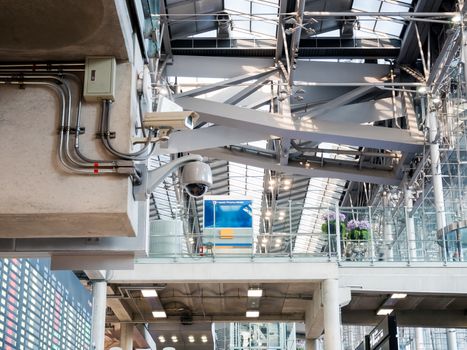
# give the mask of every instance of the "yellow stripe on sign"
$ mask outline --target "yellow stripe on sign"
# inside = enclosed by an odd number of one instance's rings
[[[220,239],[233,239],[234,235],[234,230],[232,229],[222,229],[219,231]]]

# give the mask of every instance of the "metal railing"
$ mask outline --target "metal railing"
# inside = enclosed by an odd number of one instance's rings
[[[221,229],[195,233],[151,233],[149,259],[138,259],[139,263],[152,262],[158,259],[172,259],[213,260],[231,258],[245,258],[253,260],[267,258],[282,260],[287,259],[318,258],[323,261],[350,262],[405,262],[409,264],[416,262],[459,262],[467,260],[467,227],[463,227],[464,221],[454,215],[446,215],[449,219],[445,230],[436,230],[436,213],[433,208],[421,207],[413,211],[400,207],[390,207],[312,208],[306,212],[316,216],[313,224],[306,226],[307,232],[295,232],[290,229],[278,232],[258,232],[230,229],[226,232]],[[296,215],[297,205],[294,209],[286,211],[287,215],[278,219],[285,223],[282,227],[292,227],[291,223]],[[447,231],[455,219],[459,219],[454,229]],[[407,234],[411,221],[415,232]],[[302,212],[309,208],[302,206]]]

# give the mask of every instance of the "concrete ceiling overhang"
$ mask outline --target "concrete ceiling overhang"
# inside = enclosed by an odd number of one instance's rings
[[[131,293],[121,299],[129,311],[129,315],[134,315],[133,322],[140,323],[163,323],[181,324],[239,321],[252,321],[246,318],[246,311],[253,309],[260,311],[259,321],[304,321],[307,304],[313,299],[313,293],[317,287],[317,283],[290,283],[286,282],[280,283],[206,283],[171,283],[155,286],[158,294],[158,300],[167,315],[167,319],[155,319],[151,316],[155,305],[150,299],[142,297],[137,286],[133,284],[129,287],[120,285],[112,285],[114,290],[121,290],[130,289]],[[252,301],[248,296],[248,288],[260,288],[264,291],[262,297]],[[108,319],[109,323],[118,320]]]
[[[467,297],[463,294],[439,294],[417,293],[408,293],[407,297],[402,299],[391,299],[391,293],[369,292],[352,292],[352,298],[350,303],[342,309],[342,320],[343,324],[375,325],[381,321],[384,316],[377,316],[377,311],[381,308],[389,308],[394,310],[393,313],[396,317],[399,326],[406,327],[421,327],[444,328],[448,327],[459,328],[464,328],[467,324],[466,309],[467,311]]]
[[[0,3],[0,61],[16,62],[21,61],[73,61],[84,60],[85,56],[101,55],[114,56],[118,59],[128,59],[128,54],[121,22],[123,20],[129,21],[128,15],[124,16],[126,9],[123,2],[111,0],[38,0],[30,1],[4,0]]]

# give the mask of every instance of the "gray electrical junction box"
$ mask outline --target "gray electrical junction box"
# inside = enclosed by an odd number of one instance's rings
[[[115,100],[115,87],[116,65],[116,61],[114,57],[98,56],[86,58],[85,69],[84,87],[83,96],[86,101],[90,102],[102,100]]]

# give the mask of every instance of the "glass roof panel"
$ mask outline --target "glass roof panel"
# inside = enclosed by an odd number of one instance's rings
[[[360,28],[355,31],[355,37],[361,38],[371,36],[371,32],[375,35],[385,35],[399,37],[404,26],[404,22],[399,19],[394,19],[386,17],[376,18],[363,17],[359,19],[359,23],[358,27]],[[411,9],[412,0],[375,0],[371,1],[365,0],[354,0],[352,11],[357,12],[407,12]]]
[[[231,14],[233,25],[233,29],[231,33],[232,38],[265,38],[276,37],[279,4],[278,6],[279,0],[224,0],[224,9]]]

